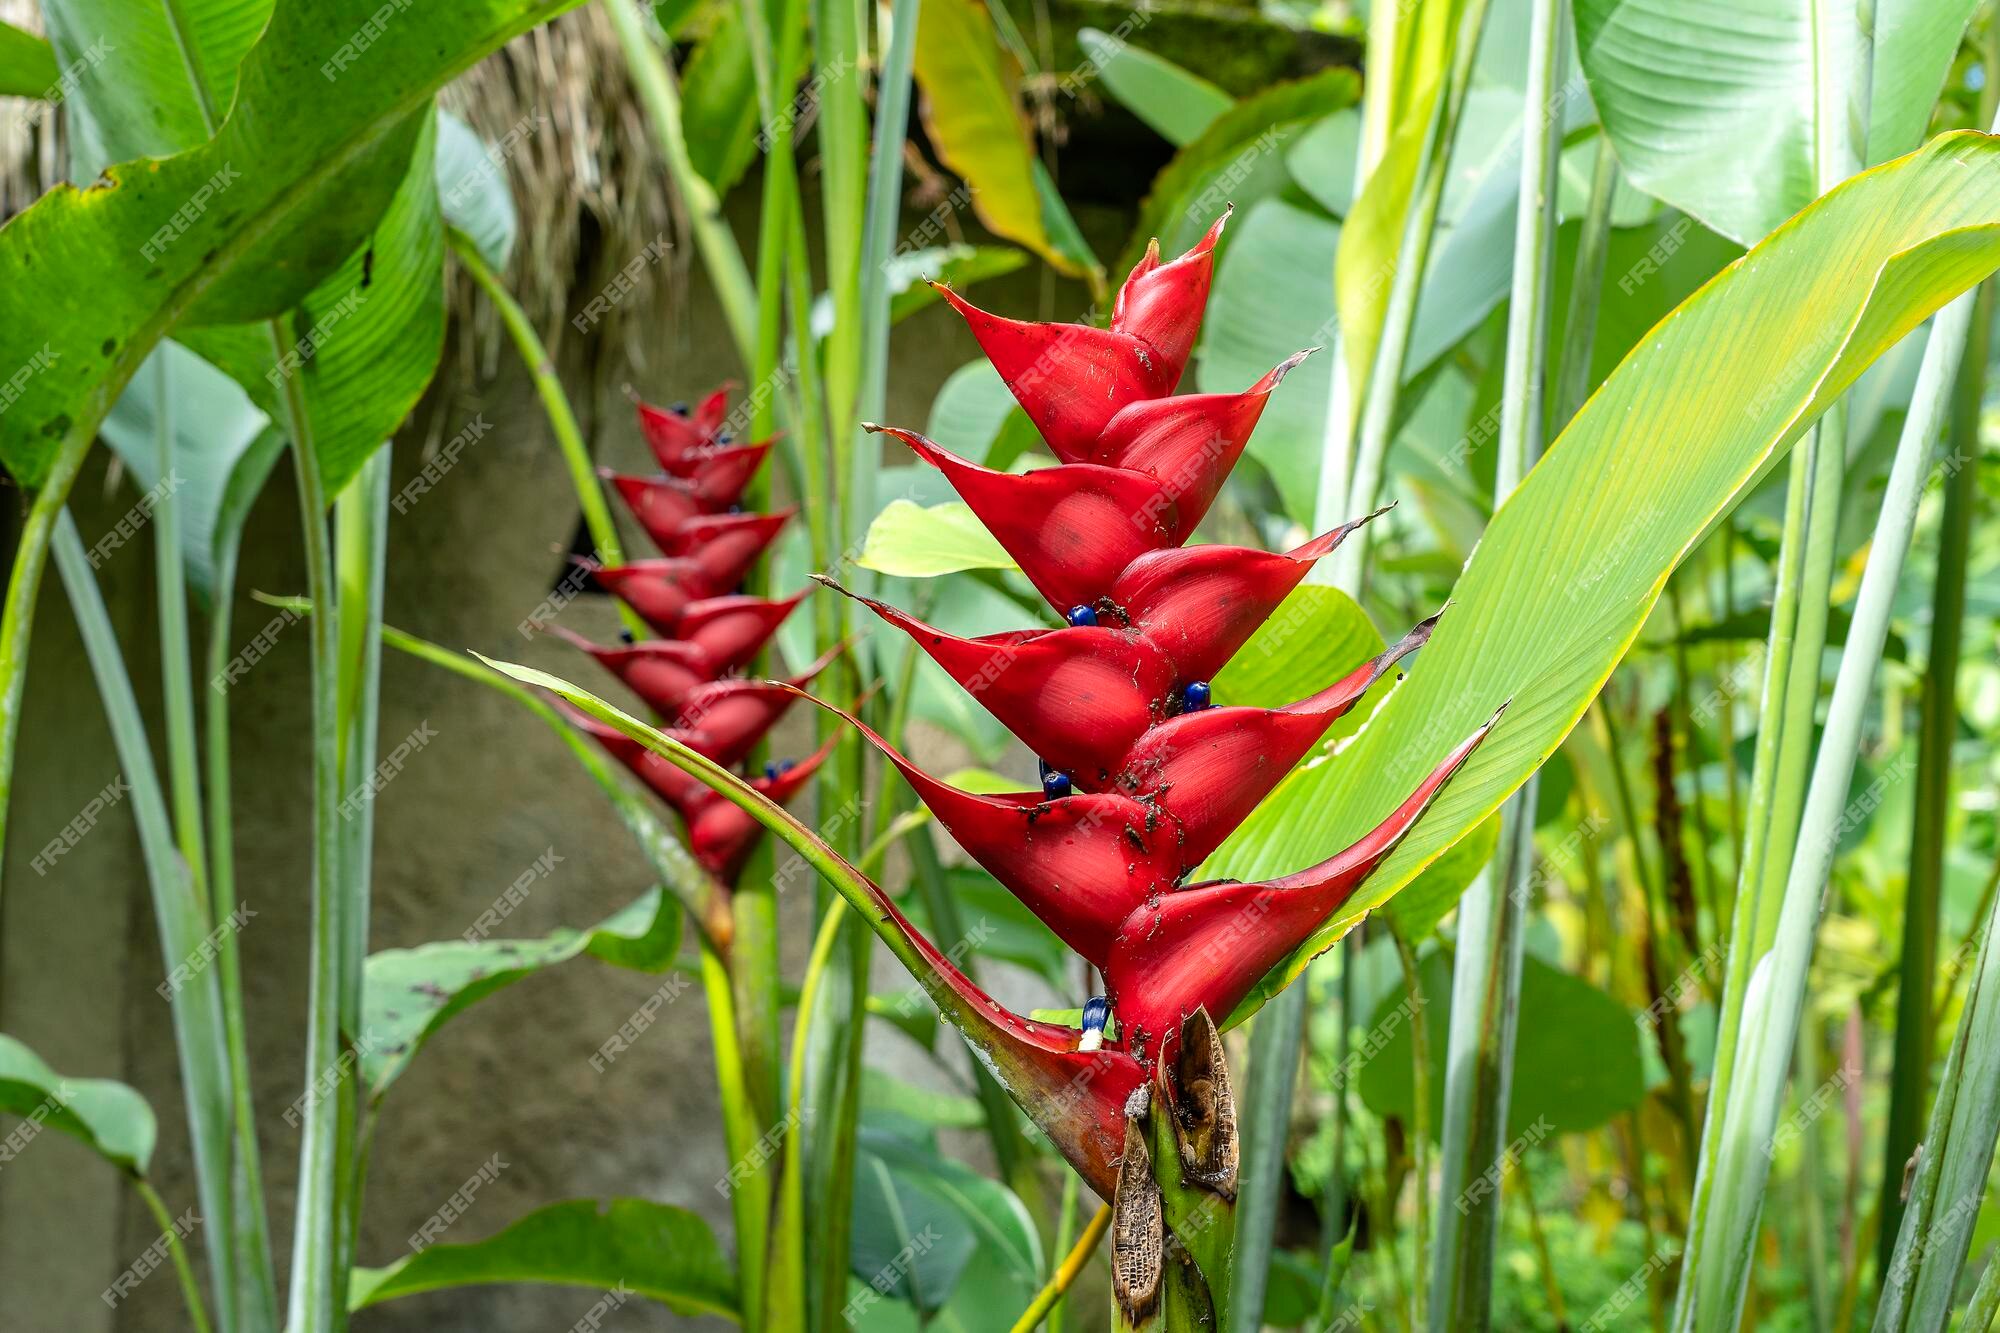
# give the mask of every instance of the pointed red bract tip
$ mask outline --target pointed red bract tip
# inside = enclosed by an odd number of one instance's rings
[[[1193,527],[1183,521],[1179,504],[1151,479],[1137,473],[1087,464],[1071,464],[1016,474],[994,471],[961,458],[917,433],[889,426],[885,431],[906,443],[922,458],[938,469],[1056,611],[1097,603],[1128,564],[1148,551],[1181,545]]]
[[[1214,250],[1231,213],[1228,207],[1198,243],[1174,261],[1144,264],[1126,281],[1115,303],[1111,326],[1114,331],[1139,338],[1154,350],[1163,368],[1171,368],[1171,377],[1159,393],[1170,393],[1179,381],[1199,333],[1212,279]]]
[[[1105,973],[1108,993],[1129,1051],[1157,1053],[1159,1039],[1199,1006],[1226,1016],[1273,970],[1345,903],[1417,822],[1445,785],[1491,731],[1499,713],[1453,750],[1382,823],[1352,846],[1312,868],[1264,883],[1221,882],[1188,886],[1140,907],[1122,924]]]
[[[1105,424],[1125,405],[1170,393],[1180,377],[1186,357],[1170,362],[1148,341],[1132,334],[1084,325],[1023,322],[994,315],[970,304],[945,286],[938,291],[964,318],[984,352],[1059,460],[1074,461],[1087,457]]]

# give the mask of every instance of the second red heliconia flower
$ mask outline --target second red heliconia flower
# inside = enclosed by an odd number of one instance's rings
[[[738,503],[771,449],[771,439],[738,446],[727,429],[729,385],[723,385],[694,407],[637,404],[641,429],[662,471],[653,478],[602,473],[661,552],[660,557],[607,566],[588,559],[577,562],[660,637],[603,645],[557,626],[551,631],[590,655],[642,700],[673,738],[726,767],[743,763],[796,700],[798,691],[831,661],[832,652],[786,682],[744,679],[742,673],[761,653],[806,592],[775,601],[742,593],[742,581],[794,511],[745,513]],[[724,884],[733,887],[764,829],[747,813],[625,735],[570,709],[570,716],[682,817],[693,855]],[[831,750],[825,746],[801,761],[773,761],[747,779],[761,793],[782,804],[801,791]]]

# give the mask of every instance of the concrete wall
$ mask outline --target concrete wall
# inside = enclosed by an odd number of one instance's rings
[[[586,1058],[660,983],[582,959],[517,984],[460,1016],[432,1042],[389,1097],[376,1137],[359,1257],[380,1264],[406,1251],[406,1237],[495,1152],[508,1168],[480,1194],[453,1236],[482,1237],[538,1206],[571,1196],[636,1195],[695,1208],[728,1236],[727,1206],[713,1186],[726,1170],[700,998],[692,993],[601,1076]],[[175,1214],[195,1202],[168,1005],[153,990],[164,973],[128,807],[118,807],[46,876],[28,861],[118,770],[65,594],[51,572],[36,624],[0,915],[0,1029],[23,1039],[65,1074],[122,1078],[146,1094],[161,1119],[154,1181]],[[424,723],[436,733],[377,802],[372,948],[455,937],[547,848],[563,859],[507,920],[509,935],[594,923],[647,888],[647,868],[596,788],[542,723],[492,691],[391,652],[384,656],[380,737],[384,751]],[[480,413],[493,427],[430,494],[390,523],[386,616],[391,623],[453,648],[473,648],[602,682],[590,665],[551,641],[523,641],[515,627],[546,596],[578,520],[573,494],[534,394],[508,353],[493,380],[422,407],[394,449],[395,486],[420,469],[423,431],[441,426],[444,439]],[[307,633],[295,625],[234,690],[236,850],[241,898],[257,915],[241,932],[256,1095],[280,1268],[287,1258],[297,1137],[280,1116],[301,1090],[310,872]],[[25,1333],[131,1333],[187,1327],[171,1273],[159,1271],[114,1313],[99,1295],[157,1236],[144,1209],[110,1169],[68,1138],[49,1132],[0,1172],[0,1294],[7,1328]],[[581,1289],[489,1288],[406,1300],[357,1317],[360,1330],[543,1330],[569,1327],[594,1300]],[[247,594],[304,588],[290,464],[282,462],[249,522],[235,616],[236,639],[247,643],[273,614]],[[652,370],[629,378],[652,398],[689,398],[739,371],[698,273],[685,310],[647,346]],[[939,306],[915,315],[895,332],[888,420],[922,425],[937,386],[977,351],[957,317]],[[99,574],[148,709],[158,698],[150,540],[121,549]],[[1069,318],[1086,305],[1081,289],[1029,270],[981,289],[978,298],[1013,315]],[[107,490],[101,450],[77,487],[74,509],[88,543],[131,504],[130,482]],[[649,469],[627,405],[612,387],[602,403],[601,457],[631,470]],[[1102,255],[1119,252],[1130,217],[1083,210],[1083,222]],[[604,1326],[629,1330],[681,1324],[661,1308],[633,1302]],[[806,897],[787,902],[787,972],[804,959]],[[608,608],[578,603],[564,622],[609,636]]]

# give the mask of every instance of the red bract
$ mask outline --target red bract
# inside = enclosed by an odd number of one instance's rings
[[[1032,323],[1003,318],[978,309],[944,286],[937,289],[961,313],[986,355],[1060,461],[1074,462],[1089,458],[1112,419],[1129,404],[1170,394],[1179,382],[1198,333],[1212,275],[1214,249],[1228,217],[1226,212],[1195,247],[1171,263],[1161,264],[1155,242],[1121,288],[1108,330],[1086,325]]]
[[[765,514],[730,512],[769,452],[769,441],[734,447],[719,429],[727,413],[727,385],[692,410],[638,404],[640,425],[665,473],[654,479],[604,472],[664,556],[611,567],[579,559],[605,589],[621,599],[662,638],[602,646],[559,626],[551,631],[597,660],[663,719],[669,735],[718,763],[731,766],[746,760],[794,701],[797,687],[806,683],[840,651],[837,647],[788,684],[733,676],[754,660],[805,594],[771,601],[736,592],[738,585],[793,511]],[[682,816],[693,855],[725,884],[734,884],[763,827],[742,810],[624,734],[572,713],[575,720]],[[773,764],[750,784],[780,804],[804,786],[830,750],[826,747],[798,763]]]
[[[912,640],[1043,760],[1043,789],[990,795],[962,791],[925,772],[859,720],[842,713],[896,766],[963,849],[1105,976],[1122,1052],[1145,1067],[1197,1008],[1224,1018],[1355,893],[1494,725],[1465,738],[1368,836],[1314,868],[1264,883],[1185,882],[1369,689],[1428,640],[1435,617],[1310,697],[1276,708],[1235,706],[1213,697],[1213,680],[1312,568],[1366,517],[1282,553],[1223,546],[1185,546],[1241,454],[1270,395],[1300,358],[1292,357],[1243,394],[1171,396],[1197,338],[1222,220],[1192,251],[1167,263],[1151,248],[1121,290],[1108,328],[1019,323],[985,313],[945,292],[1061,462],[1022,474],[1001,473],[964,460],[916,433],[883,426],[941,472],[1067,624],[968,637],[947,633],[874,599],[858,598]],[[1036,1117],[1058,1139],[1108,1130]],[[1054,1052],[1019,1056],[1055,1079]],[[1310,661],[1313,643],[1270,647]]]

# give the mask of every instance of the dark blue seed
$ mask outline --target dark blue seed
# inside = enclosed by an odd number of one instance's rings
[[[1064,798],[1071,794],[1073,789],[1071,778],[1066,773],[1051,771],[1044,774],[1043,789],[1046,797],[1051,800]]]
[[[1093,996],[1087,1000],[1082,1010],[1082,1028],[1086,1031],[1102,1031],[1105,1027],[1110,1014],[1108,999],[1103,996]]]
[[[1066,618],[1069,625],[1074,626],[1095,626],[1098,622],[1098,617],[1094,608],[1087,605],[1081,605],[1071,608],[1068,612]]]
[[[1211,688],[1207,682],[1197,681],[1186,686],[1183,692],[1183,712],[1194,712],[1203,710],[1211,706]]]
[[[779,766],[779,770],[780,774],[788,773],[796,767],[796,761],[790,759],[782,760]]]
[[[764,776],[766,780],[774,780],[779,776],[780,770],[778,764],[772,761],[767,761],[764,765]]]
[[[717,444],[726,446],[732,444],[734,439],[733,433],[728,431],[723,431],[718,434],[716,438]]]
[[[690,410],[689,404],[684,401],[677,401],[670,406],[669,410],[674,416],[684,417],[688,416]]]
[[[619,636],[621,641],[628,645],[635,643],[635,636],[632,630],[628,628],[624,628],[619,630]]]

